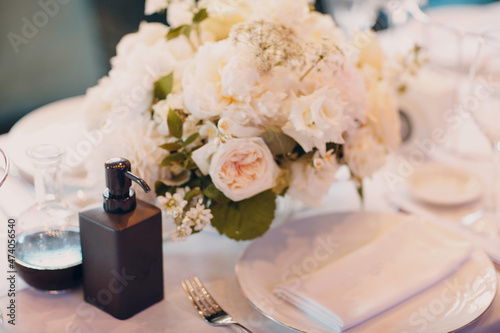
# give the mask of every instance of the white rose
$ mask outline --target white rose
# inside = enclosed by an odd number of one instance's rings
[[[145,3],[145,14],[147,15],[151,15],[155,13],[160,12],[164,10],[168,7],[170,1],[166,0],[146,0]]]
[[[168,26],[160,23],[156,23],[140,22],[139,28],[137,32],[128,34],[122,37],[117,46],[117,57],[126,56],[130,53],[136,48],[142,46],[152,46],[161,39],[165,39],[165,37],[169,30]]]
[[[231,29],[234,25],[247,20],[251,12],[251,0],[200,0],[198,3],[200,7],[206,8],[208,12],[208,18],[201,23],[201,27],[203,31],[211,35],[215,41],[222,40],[227,38]]]
[[[283,132],[297,141],[307,153],[315,147],[320,151],[321,155],[325,156],[326,150],[326,143],[331,142],[342,144],[344,141],[342,135],[346,128],[346,117],[344,114],[345,103],[339,96],[338,90],[324,87],[309,95],[297,98],[292,102],[291,111],[288,122],[283,128]]]
[[[209,175],[210,163],[212,157],[217,150],[213,140],[201,147],[193,151],[191,157],[195,164],[196,164],[203,175]]]
[[[253,13],[250,19],[266,19],[282,23],[288,26],[298,26],[303,23],[303,21],[307,19],[310,12],[310,8],[307,0],[276,0],[272,1],[266,0],[252,0]]]
[[[334,22],[331,15],[323,14],[316,12],[311,12],[307,15],[307,19],[299,25],[294,26],[294,29],[300,38],[309,42],[324,42],[325,38],[332,41],[343,49],[350,46],[345,37],[344,33],[341,28],[337,27]]]
[[[362,178],[370,176],[384,165],[386,160],[386,149],[374,136],[370,127],[362,127],[353,136],[348,138],[346,143],[344,146],[344,159],[349,167],[353,175]]]
[[[211,160],[209,172],[214,185],[230,199],[234,201],[244,200],[273,187],[275,178],[280,171],[274,160],[273,156],[264,141],[260,138],[250,138],[248,139],[233,139],[222,145],[216,151]]]
[[[195,0],[175,0],[168,6],[167,15],[167,20],[170,26],[174,28],[178,27],[182,25],[191,24],[193,19],[193,15],[194,15],[192,10],[195,4]]]
[[[254,62],[241,56],[238,61],[235,56],[224,68],[222,79],[222,93],[224,97],[228,98],[232,101],[223,111],[222,115],[232,120],[234,124],[231,132],[236,137],[253,137],[262,135],[266,127],[276,127],[280,128],[286,124],[289,113],[289,108],[287,105],[288,93],[296,83],[293,77],[287,69],[278,66],[263,76],[259,73]]]
[[[200,47],[195,57],[187,66],[184,72],[182,82],[184,101],[188,111],[196,117],[200,119],[208,119],[215,116],[219,116],[224,108],[230,103],[230,100],[226,99],[220,94],[221,78],[220,71],[227,62],[231,55],[231,45],[229,41],[216,42],[218,43],[209,42]]]
[[[230,58],[227,64],[221,69],[221,94],[225,97],[234,99],[243,102],[248,102],[251,100],[252,96],[258,94],[262,88],[261,84],[262,78],[254,61],[246,57],[239,55],[237,55]]]
[[[323,167],[317,168],[312,165],[311,161],[307,160],[308,161],[298,161],[291,164],[290,171],[290,185],[287,193],[300,200],[305,204],[317,207],[321,205],[323,197],[327,194],[332,183],[336,180],[335,175],[339,167],[335,161],[325,163]]]
[[[344,62],[343,66],[335,67],[336,74],[332,75],[331,70],[325,67],[320,71],[309,73],[302,83],[300,89],[305,94],[309,94],[326,86],[330,87],[337,90],[341,99],[345,102],[344,107],[344,113],[346,116],[346,129],[349,130],[358,127],[358,122],[365,123],[366,119],[366,114],[369,108],[369,98],[364,78],[363,73],[352,64],[348,62]]]
[[[371,127],[375,137],[390,150],[395,151],[398,147],[401,141],[400,128],[400,119],[396,93],[389,84],[384,81],[379,81],[369,93],[371,101],[371,107],[367,115],[367,125]]]

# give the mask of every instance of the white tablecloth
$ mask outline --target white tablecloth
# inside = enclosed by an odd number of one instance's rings
[[[247,302],[238,286],[234,270],[238,258],[249,242],[236,242],[221,236],[214,232],[203,232],[190,238],[185,242],[176,243],[168,241],[164,242],[164,269],[165,299],[127,320],[120,321],[84,302],[81,287],[69,293],[54,295],[31,289],[18,277],[16,300],[16,326],[6,325],[5,331],[30,333],[47,332],[169,332],[221,332],[223,328],[214,328],[203,322],[186,297],[180,285],[180,280],[195,274],[199,276],[223,307],[236,318],[255,332],[292,332],[294,331],[274,322],[261,314]],[[33,203],[33,187],[16,173],[15,167],[12,173],[0,191],[0,227],[0,248],[6,249],[7,216],[16,216],[24,209]],[[359,209],[359,202],[353,183],[342,181],[333,186],[322,207],[316,212],[355,210]],[[500,332],[500,297],[496,297],[495,301],[486,313],[470,326],[460,332]],[[366,210],[391,210],[382,194],[388,189],[383,177],[379,176],[366,183]],[[6,254],[0,257],[0,307],[5,317],[6,308],[10,299],[6,294]],[[1,136],[0,145],[5,145],[6,136]]]
[[[234,270],[238,258],[249,242],[236,242],[221,236],[214,232],[203,232],[191,237],[184,243],[164,242],[164,269],[165,299],[127,320],[120,321],[84,302],[81,288],[68,293],[54,295],[27,288],[18,276],[16,298],[16,326],[5,325],[4,331],[33,333],[44,332],[142,332],[223,332],[224,328],[214,328],[203,322],[186,297],[179,281],[194,274],[198,275],[222,306],[238,320],[256,332],[266,332],[285,333],[294,331],[270,320],[253,308],[245,299],[238,286]],[[7,287],[6,278],[6,237],[8,216],[17,216],[35,200],[32,186],[15,172],[13,167],[13,172],[0,191],[0,253],[0,309],[4,314],[4,322],[7,318],[5,314],[9,299],[6,294]],[[353,184],[346,180],[333,185],[322,207],[316,212],[335,211],[353,211],[359,209],[359,201]],[[366,182],[366,210],[388,211],[393,209],[386,201],[384,195],[388,190],[388,184],[383,177],[385,169]],[[492,305],[479,319],[460,331],[464,333],[500,332],[500,298],[498,294]],[[386,168],[397,167],[398,159],[394,158]],[[0,146],[5,146],[7,136],[0,136]],[[467,129],[464,135],[469,143],[470,134]],[[426,332],[417,327],[414,332]],[[500,6],[496,6],[495,9],[499,12]]]

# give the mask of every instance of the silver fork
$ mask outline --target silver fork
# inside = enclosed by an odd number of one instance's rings
[[[250,330],[233,320],[232,316],[223,310],[213,298],[198,278],[196,275],[180,282],[189,299],[193,304],[197,311],[204,320],[210,324],[215,326],[232,325],[238,327],[245,332],[252,333]]]

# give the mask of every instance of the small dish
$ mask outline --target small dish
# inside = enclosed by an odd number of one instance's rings
[[[435,205],[443,205],[447,206],[464,204],[478,199],[482,194],[483,187],[480,180],[472,174],[460,169],[436,163],[427,163],[418,168],[410,178],[408,184],[411,195],[418,200]]]
[[[15,264],[17,271],[26,283],[35,288],[56,293],[76,287],[81,283],[82,277],[82,259],[79,229],[74,227],[55,227],[48,229],[40,229],[27,231],[19,235],[16,240],[16,255]]]

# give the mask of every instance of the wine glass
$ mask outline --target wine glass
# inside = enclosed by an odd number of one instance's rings
[[[346,33],[350,35],[357,31],[363,31],[370,30],[376,22],[380,3],[380,0],[324,0],[325,11],[332,15],[337,25],[341,27]]]
[[[479,44],[476,55],[469,72],[469,85],[467,97],[463,104],[467,107],[473,118],[476,123],[487,138],[491,145],[492,151],[492,164],[491,178],[489,182],[488,197],[479,218],[472,222],[471,225],[476,232],[487,234],[490,236],[497,236],[500,225],[499,197],[500,161],[500,29],[489,31],[480,35],[479,40]]]
[[[2,149],[0,149],[0,154],[2,157],[4,161],[2,174],[0,174],[0,188],[5,181],[8,175],[9,171],[9,166],[10,166],[8,157]]]

